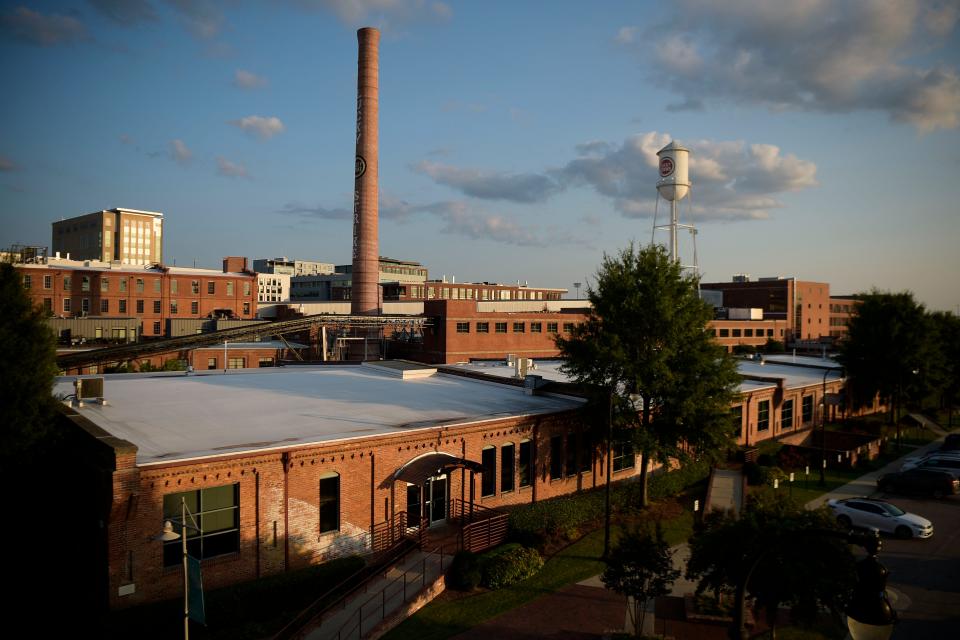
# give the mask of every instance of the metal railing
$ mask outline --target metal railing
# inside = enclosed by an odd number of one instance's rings
[[[508,514],[499,511],[470,503],[454,498],[451,510],[451,518],[463,524],[461,532],[461,548],[473,552],[479,552],[501,544],[505,541],[508,533]]]
[[[417,565],[405,571],[388,582],[375,594],[364,602],[357,608],[356,615],[352,617],[339,628],[335,636],[327,636],[339,640],[359,640],[363,637],[364,629],[368,632],[405,604],[421,593],[428,585],[428,568],[431,574],[430,583],[443,575],[445,568],[444,563],[452,561],[452,556],[441,546],[425,554]]]

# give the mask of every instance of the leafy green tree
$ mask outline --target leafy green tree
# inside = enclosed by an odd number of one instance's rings
[[[0,406],[0,466],[7,470],[27,464],[48,441],[51,435],[54,410],[52,387],[56,372],[54,335],[45,322],[42,309],[33,306],[23,287],[21,276],[11,264],[3,263],[0,267],[0,358],[0,381],[5,399]]]
[[[840,346],[838,359],[844,366],[854,403],[861,406],[869,405],[877,395],[890,406],[890,421],[897,425],[897,442],[900,443],[900,419],[904,399],[921,399],[930,393],[941,355],[934,340],[932,322],[923,305],[917,302],[910,292],[892,293],[876,291],[859,296],[861,302],[849,323],[847,336]]]
[[[641,636],[644,623],[647,602],[651,599],[669,594],[671,585],[682,573],[673,567],[672,554],[668,544],[664,541],[661,527],[658,522],[652,535],[648,527],[624,532],[618,543],[605,559],[606,568],[600,578],[606,587],[622,595],[633,598],[633,606],[630,611],[637,637]]]
[[[691,454],[721,454],[734,444],[735,429],[729,416],[733,390],[739,380],[734,361],[706,329],[713,316],[711,307],[699,298],[696,278],[683,275],[680,265],[670,260],[663,248],[657,245],[637,250],[632,244],[615,256],[605,256],[594,284],[587,289],[591,308],[584,323],[575,327],[569,337],[557,336],[556,343],[566,361],[562,369],[580,384],[605,391],[596,396],[612,417],[615,432],[629,439],[642,456],[641,477],[641,507],[648,504],[648,468],[650,460],[688,459]],[[608,440],[605,425],[597,420],[595,442]]]
[[[817,530],[834,529],[836,525],[827,510],[808,511],[790,498],[769,488],[752,494],[744,512],[739,518],[728,512],[713,512],[706,515],[690,541],[690,554],[685,577],[698,581],[697,595],[710,591],[715,596],[735,594],[737,586],[746,580],[746,595],[753,600],[755,608],[765,613],[775,636],[777,612],[782,606],[790,606],[794,621],[811,624],[822,607],[839,615],[849,598],[856,581],[854,558],[849,546],[841,539],[818,534]]]
[[[960,317],[951,313],[941,312],[936,312],[931,315],[935,338],[941,354],[939,358],[935,384],[936,390],[940,397],[940,407],[948,409],[948,428],[953,429],[953,410],[960,397]]]

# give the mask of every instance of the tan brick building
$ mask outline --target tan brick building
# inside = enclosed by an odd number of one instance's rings
[[[78,260],[94,260],[133,265],[147,265],[163,262],[163,213],[121,208],[113,208],[58,221],[52,223],[52,250],[57,255]]]

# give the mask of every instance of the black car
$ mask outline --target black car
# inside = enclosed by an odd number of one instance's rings
[[[888,493],[916,493],[930,495],[937,499],[960,492],[960,481],[949,472],[926,468],[915,468],[905,471],[887,474],[878,479],[878,486],[881,491]]]
[[[960,450],[960,434],[953,433],[947,435],[943,444],[941,447],[941,451],[955,451]]]

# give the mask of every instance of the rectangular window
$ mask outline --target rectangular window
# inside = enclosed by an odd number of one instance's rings
[[[212,370],[217,369],[217,359],[214,357],[207,359],[207,368],[208,370]]]
[[[81,291],[86,292],[90,291],[91,284],[90,277],[86,276],[81,276]]]
[[[245,357],[230,357],[228,360],[228,368],[232,369],[236,369],[245,368]]]
[[[63,301],[63,312],[66,313],[70,313],[71,311],[71,299],[69,298],[64,298]]]
[[[758,403],[758,410],[757,431],[763,431],[768,430],[770,425],[769,426],[770,400],[763,400]]]
[[[191,292],[194,294],[199,294],[200,292],[200,281],[198,280],[192,280],[191,283]]]
[[[160,335],[161,333],[161,323],[158,321],[153,323],[153,331],[154,335]]]
[[[207,290],[208,294],[215,294],[215,281],[208,281],[207,286]]]
[[[28,289],[32,288],[32,276],[26,274],[22,276],[23,289]]]
[[[251,311],[251,306],[249,302],[245,302],[243,303],[243,307],[242,314],[245,315],[250,315]]]
[[[174,279],[173,278],[170,282],[170,293],[176,295],[174,294],[178,294],[178,280]]]
[[[197,530],[190,527],[186,527],[188,553],[195,558],[202,560],[225,554],[238,553],[240,548],[239,521],[239,483],[229,485],[166,495],[163,498],[163,519],[180,524],[182,517],[182,499],[197,525]],[[165,567],[173,567],[182,564],[182,541],[179,539],[163,543],[163,563]],[[176,523],[173,529],[180,534],[183,528]],[[192,525],[189,514],[186,522]]]
[[[320,534],[340,530],[340,475],[334,472],[325,472],[321,477],[319,483],[319,518]]]
[[[719,337],[724,338],[729,337],[729,333],[730,333],[728,328],[720,328],[719,331]]]
[[[550,479],[555,480],[563,477],[563,437],[558,435],[550,438]]]
[[[43,309],[48,315],[52,315],[52,298],[43,298]]]
[[[122,299],[118,301],[119,307],[119,313],[126,313],[127,311],[127,301],[126,299]]]
[[[226,295],[229,296],[233,296],[234,294],[234,282],[229,280],[226,284]]]
[[[136,292],[139,293],[143,293],[145,284],[144,285],[144,280],[140,278],[136,278]]]
[[[802,397],[802,423],[807,424],[813,420],[813,395]]]
[[[157,314],[161,313],[161,300],[154,300],[153,303],[153,313]]]
[[[557,333],[558,331],[558,323],[556,322],[548,322],[547,325],[547,332],[550,333]]]
[[[531,329],[531,333],[542,333],[542,323],[540,322],[531,322],[530,329]]]
[[[109,299],[101,299],[100,304],[100,312],[103,313],[109,313]]]
[[[47,290],[51,289],[52,287],[52,276],[46,274],[43,278],[43,288]]]
[[[753,337],[753,329],[751,328],[746,328],[748,329],[744,329],[744,337]]]
[[[569,433],[566,438],[565,465],[565,472],[567,476],[577,475],[577,433]]]
[[[136,313],[139,314],[143,314],[144,312],[144,302],[141,298],[136,301]]]
[[[194,300],[195,301],[191,301],[191,314],[195,315],[199,313],[199,305],[198,301]]]
[[[532,456],[533,452],[531,440],[524,440],[520,442],[519,457],[519,486],[522,487],[530,486],[532,477],[533,461]]]
[[[106,276],[100,276],[100,288],[101,292],[105,292],[109,291],[109,278]]]
[[[564,323],[563,325],[563,329],[565,333],[569,333],[573,332],[574,327],[573,323]]]
[[[732,337],[741,337],[741,329],[735,327],[732,331]]]
[[[496,323],[495,324],[495,332],[498,333],[507,333],[507,323],[505,322],[498,322]]]
[[[612,448],[613,452],[612,463],[613,472],[617,472],[634,468],[635,464],[635,455],[633,451],[633,447],[631,442],[615,442]]]
[[[782,402],[781,413],[781,429],[793,429],[793,400],[786,400]]]
[[[587,433],[582,433],[581,436],[580,463],[580,469],[581,473],[590,473],[592,470],[592,456],[593,452],[592,441],[590,437]]]
[[[243,293],[244,297],[249,297],[251,294],[251,283],[249,282],[244,282]]]
[[[162,290],[162,286],[161,279],[155,278],[154,280],[153,287],[153,291],[156,293],[160,293]]]
[[[456,333],[470,333],[470,322],[456,322]]]
[[[274,367],[274,359],[271,357],[258,357],[258,367],[263,368],[270,367]]]
[[[489,333],[489,322],[476,322],[476,333]]]
[[[773,337],[774,333],[772,328],[766,330],[766,335],[769,337]]]
[[[501,446],[501,484],[500,488],[501,492],[506,492],[513,491],[514,487],[514,462],[515,448],[512,442]]]
[[[127,281],[125,277],[119,279],[119,291],[122,292],[126,292],[127,290]]]
[[[88,298],[83,298],[81,301],[81,311],[86,314],[90,312],[90,299]]]
[[[72,280],[71,276],[64,276],[63,279],[63,289],[66,291],[71,291],[72,289]]]
[[[493,496],[495,494],[496,476],[496,449],[492,446],[487,446],[482,451],[482,459],[481,457],[482,470],[481,497]]]
[[[173,315],[178,314],[178,301],[176,300],[170,300],[169,305],[170,303],[170,314]]]
[[[737,435],[739,437],[743,429],[743,405],[736,405],[731,408],[731,419]]]
[[[513,332],[516,333],[524,333],[525,331],[525,323],[523,322],[514,322],[513,325]]]

